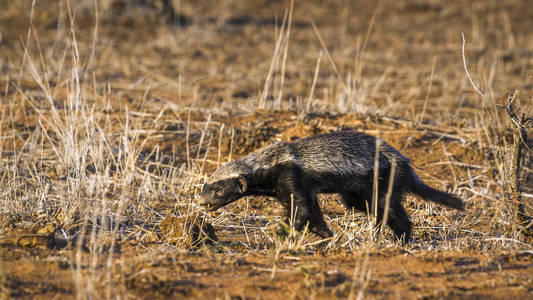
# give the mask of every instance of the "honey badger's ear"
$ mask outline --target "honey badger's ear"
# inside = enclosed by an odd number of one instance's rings
[[[247,182],[245,177],[241,175],[237,177],[238,187],[239,185],[239,190],[241,193],[245,193],[247,190]]]

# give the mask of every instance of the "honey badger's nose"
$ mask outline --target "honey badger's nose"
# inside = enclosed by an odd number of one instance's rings
[[[200,196],[198,200],[198,204],[204,207],[209,208],[211,206],[208,199],[206,197]]]
[[[202,206],[207,206],[208,204],[207,198],[206,200],[204,197],[200,196],[198,199],[198,203]]]

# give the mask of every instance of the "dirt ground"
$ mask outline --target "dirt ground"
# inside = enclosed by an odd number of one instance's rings
[[[533,299],[533,244],[525,228],[516,222],[517,203],[510,201],[510,172],[513,144],[512,125],[504,111],[476,94],[464,71],[461,32],[466,36],[465,57],[475,84],[490,98],[502,105],[515,92],[515,108],[533,116],[533,6],[526,1],[293,1],[259,1],[171,1],[173,15],[163,1],[8,1],[0,13],[0,81],[1,93],[0,154],[0,298],[43,299],[77,298],[316,299],[336,298],[367,299]],[[281,205],[266,197],[247,197],[215,212],[206,212],[195,201],[204,181],[217,167],[279,139],[285,141],[337,130],[356,130],[379,136],[410,158],[417,173],[427,184],[457,195],[467,203],[466,212],[452,211],[409,195],[404,202],[414,224],[413,238],[406,245],[395,240],[391,232],[376,233],[370,216],[345,210],[336,195],[320,195],[320,203],[334,237],[326,242],[307,232],[297,234],[281,222]],[[521,162],[520,179],[525,214],[533,215],[532,133],[529,128]]]

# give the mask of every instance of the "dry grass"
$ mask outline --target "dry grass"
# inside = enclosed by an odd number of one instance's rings
[[[461,31],[471,40],[466,53],[475,82],[491,99],[502,99],[517,89],[522,107],[533,107],[531,77],[533,49],[529,18],[531,7],[525,2],[463,4],[434,1],[382,1],[378,6],[337,1],[327,4],[240,1],[205,1],[200,4],[178,1],[180,12],[192,20],[185,26],[170,26],[155,6],[136,4],[113,6],[114,1],[61,1],[51,4],[38,1],[8,1],[0,15],[0,82],[2,89],[0,132],[0,256],[0,292],[10,297],[50,297],[58,294],[76,298],[193,297],[351,297],[482,297],[492,288],[494,297],[523,296],[532,293],[531,266],[533,247],[523,240],[514,221],[514,208],[508,193],[511,142],[510,124],[501,112],[482,101],[470,87],[460,60]],[[320,196],[329,226],[336,233],[330,241],[321,241],[309,233],[298,234],[280,224],[278,204],[264,197],[248,197],[209,216],[194,200],[206,176],[223,163],[277,139],[285,140],[347,128],[378,135],[413,159],[418,173],[431,185],[457,194],[467,202],[467,212],[458,213],[409,197],[405,203],[415,225],[412,242],[401,246],[387,229],[379,240],[370,216],[345,211],[333,195]],[[526,212],[532,215],[533,185],[530,137],[521,172]],[[192,232],[203,232],[205,223],[213,224],[219,241],[201,242],[190,238]],[[170,215],[182,224],[167,232],[160,226]]]

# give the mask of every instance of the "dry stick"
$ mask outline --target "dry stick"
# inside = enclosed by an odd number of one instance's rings
[[[63,29],[64,9],[65,4],[64,1],[60,1],[60,6],[58,10],[58,19],[56,29],[56,38],[53,45],[51,50],[50,59],[54,59],[55,52],[57,45],[64,34]]]
[[[50,104],[50,110],[54,119],[55,123],[61,123],[61,118],[60,114],[56,110],[52,96],[49,89],[46,87],[35,66],[30,58],[28,57],[26,67],[35,81],[39,86],[42,90],[46,98]],[[23,98],[23,100],[29,101],[22,91],[19,84],[17,85],[17,89]],[[57,127],[56,132],[57,135],[60,136],[63,134],[60,127]],[[35,107],[35,110],[38,111],[38,108]],[[31,106],[35,106],[31,103],[30,104]],[[52,124],[48,121],[45,122]]]
[[[436,60],[435,57],[433,60],[431,72],[429,86],[426,95],[420,118],[418,122],[420,124],[422,124],[424,119],[425,112],[426,110],[427,104],[432,87],[434,72]]]
[[[125,202],[127,201],[127,198],[123,195],[122,194],[119,201],[115,219],[115,227],[114,227],[112,232],[111,233],[111,244],[109,249],[109,253],[107,259],[107,269],[108,271],[106,275],[107,279],[107,283],[110,285],[112,284],[111,279],[111,272],[108,270],[111,270],[112,261],[112,257],[114,252],[114,248],[116,243],[116,235],[118,230],[120,226],[120,219],[127,206]],[[108,297],[109,299],[111,295],[109,290],[106,291]]]
[[[506,184],[508,178],[507,173],[505,166],[504,157],[503,158],[504,151],[503,149],[507,148],[507,144],[506,139],[503,139],[503,147],[499,140],[491,137],[494,136],[497,136],[497,133],[494,127],[491,119],[489,117],[490,128],[492,131],[493,135],[491,136],[488,126],[483,126],[482,129],[485,136],[486,140],[489,145],[489,148],[496,149],[496,153],[500,153],[503,155],[497,155],[496,158],[500,163],[496,166],[498,170],[502,175],[502,183],[498,185],[501,189],[501,194],[505,193],[504,187]],[[484,119],[480,114],[480,120]],[[486,111],[488,112],[485,105],[484,106]],[[497,212],[500,213],[500,211]]]
[[[525,145],[524,141],[527,137],[525,113],[523,113],[521,119],[519,120],[520,126],[513,127],[513,144],[514,142],[513,153],[511,163],[511,195],[517,209],[516,218],[519,224],[523,227],[524,233],[529,240],[533,239],[533,230],[532,226],[533,224],[531,216],[526,215],[520,185],[520,177],[522,154]],[[532,125],[533,125],[533,122],[528,122]]]
[[[187,164],[187,168],[189,171],[191,167],[190,158],[189,142],[190,130],[190,121],[191,111],[189,108],[188,112],[186,130],[186,150]]]
[[[321,51],[317,60],[315,71],[312,84],[311,89],[309,93],[307,102],[306,113],[309,109],[310,103],[312,100],[313,99],[316,86],[317,82],[320,65],[322,57],[323,51]]]
[[[13,115],[14,107],[14,100],[10,99],[9,100],[10,117],[12,133],[13,141],[13,160],[14,166],[16,166],[18,161],[18,157],[16,145],[16,134],[14,118],[14,113]],[[12,178],[17,178],[18,168],[14,167],[13,166],[13,171]],[[8,88],[8,84],[6,82],[6,87],[5,98],[7,99]],[[22,95],[23,95],[22,91],[19,90],[21,94]],[[19,89],[19,86],[17,86],[17,89]],[[8,171],[9,173],[9,171],[10,167]]]
[[[82,223],[81,228],[78,232],[76,243],[75,262],[72,267],[75,274],[75,282],[77,293],[76,298],[80,300],[83,299],[82,294],[82,279],[81,270],[82,250],[85,246],[83,242],[84,240],[85,232],[87,228],[88,224],[88,217],[87,217],[90,206],[86,206],[84,216]]]
[[[359,283],[359,289],[357,293],[357,297],[355,299],[360,300],[358,299],[363,299],[364,295],[364,291],[367,285],[370,278],[371,270],[369,267],[370,261],[370,254],[369,249],[367,246],[363,255],[364,256],[362,264],[357,264],[354,268],[354,272],[352,278],[352,283],[350,287],[350,292],[347,299],[354,299],[354,294],[356,286],[356,283]],[[356,281],[356,275],[360,278]]]
[[[205,125],[204,129],[201,134],[196,157],[196,160],[198,160],[200,155],[202,145],[205,138],[205,136],[207,133],[207,132],[211,117],[211,114],[209,114]]]
[[[380,148],[381,140],[378,138],[376,138],[375,147],[376,145],[375,152],[374,166],[373,187],[372,202],[371,211],[377,226],[378,206],[378,194],[379,166],[379,162]]]
[[[5,107],[3,103],[12,103],[11,102],[8,98],[9,90],[10,78],[10,74],[8,73],[6,82],[5,87],[3,100],[5,101],[1,103],[0,102],[1,112],[0,120],[6,120],[5,113]],[[4,144],[3,142],[0,146],[0,157],[5,157],[3,156],[4,148]],[[3,132],[2,131],[1,133],[2,129],[0,126],[0,136],[4,136]]]
[[[464,33],[462,33],[462,55],[464,68],[467,76],[471,84],[474,89],[484,100],[488,100],[495,105],[499,107],[502,107],[493,100],[482,93],[477,87],[473,81],[473,80],[468,70],[467,65],[465,54],[464,49],[465,51],[465,40]]]
[[[446,146],[443,144],[441,144],[443,150],[443,154],[444,154],[446,158],[448,163],[446,164],[449,168],[451,171],[451,175],[452,173],[454,183],[457,182],[457,176],[456,171],[453,167],[452,161],[451,161],[450,157],[451,155],[447,150]]]
[[[30,13],[30,18],[29,20],[30,24],[27,35],[26,42],[24,49],[25,50],[22,58],[22,62],[21,65],[24,66],[25,64],[26,58],[28,54],[28,50],[31,34],[31,33],[33,26],[30,25],[33,24],[34,7],[35,7],[36,0],[32,0],[31,8]],[[17,86],[20,86],[20,81],[22,76],[23,68],[20,68],[20,69],[17,80]]]
[[[381,226],[378,237],[378,242],[379,242],[386,225],[387,225],[390,205],[390,201],[392,194],[394,183],[395,177],[396,161],[394,158],[391,162],[391,169],[390,173],[389,178],[388,188],[385,200],[385,204],[382,223]]]
[[[69,18],[70,26],[70,31],[72,39],[72,44],[74,52],[73,59],[74,60],[73,64],[76,70],[79,63],[78,61],[80,56],[75,33],[74,17],[69,0],[66,1],[67,6],[67,10]]]
[[[329,62],[334,71],[344,90],[348,89],[340,73],[337,68],[337,67],[330,54],[329,51],[326,46],[313,20],[311,20],[311,23],[317,37],[324,51],[325,52]]]
[[[98,10],[98,4],[97,6],[98,1],[94,0],[93,1],[94,10],[95,18],[95,22],[93,34],[92,41],[89,47],[87,50],[85,62],[83,66],[79,76],[81,81],[83,81],[85,76],[84,76],[95,54],[96,42],[98,34],[99,17]]]
[[[33,34],[36,43],[39,56],[42,70],[44,79],[44,83],[46,86],[46,90],[50,90],[49,82],[48,77],[48,71],[46,65],[44,61],[44,57],[40,42],[38,36],[37,32],[34,27],[33,22],[31,25],[32,29],[31,31]]]
[[[277,101],[278,109],[282,99],[283,94],[283,90],[285,78],[286,60],[287,60],[289,41],[290,35],[292,22],[292,18],[293,10],[294,0],[291,0],[289,11],[288,23],[285,41],[283,57],[281,71],[280,88]]]
[[[206,148],[204,156],[202,160],[202,162],[200,168],[200,174],[202,174],[204,169],[205,163],[206,162],[209,151],[210,146],[213,138],[213,135],[210,135]]]
[[[493,100],[482,93],[477,87],[474,83],[471,77],[467,67],[466,58],[464,53],[465,43],[464,33],[462,33],[462,37],[463,41],[462,46],[462,55],[464,67],[465,71],[470,82],[476,92],[481,95],[482,99],[487,100],[487,99],[491,102],[498,108],[504,107],[500,105]],[[498,136],[492,118],[491,113],[483,101],[483,107],[487,112],[489,116],[490,128],[492,129],[494,136]],[[501,151],[500,141],[497,138],[495,143],[499,151]],[[505,180],[507,177],[505,173],[507,171],[503,167],[503,174],[502,178]],[[500,155],[498,158],[501,159],[501,164],[504,165],[503,159]]]
[[[287,11],[284,16],[282,26],[280,30],[280,34],[276,43],[276,45],[267,76],[263,89],[260,100],[259,107],[264,108],[265,103],[268,93],[272,79],[273,74],[276,64],[279,60],[279,54],[281,47],[282,42],[284,35],[283,35],[285,28],[287,16]]]
[[[515,42],[511,27],[511,22],[509,16],[509,15],[506,10],[502,10],[502,14],[505,32],[506,32],[505,36],[507,37],[508,48],[510,49],[514,49],[515,47]]]
[[[350,289],[348,297],[349,300],[352,300],[354,297],[354,293],[356,285],[356,275],[359,274],[362,265],[361,263],[357,263],[354,265],[354,269],[353,271],[351,280]],[[365,255],[367,251],[368,253],[368,248],[365,248],[365,253],[362,255]],[[366,260],[366,256],[364,256],[365,258]]]
[[[228,162],[231,162],[232,157],[233,147],[235,132],[235,128],[232,128],[232,132],[230,140],[230,146],[229,151]]]
[[[63,50],[63,53],[60,59],[60,62],[55,64],[57,72],[56,78],[56,82],[54,90],[53,98],[57,98],[56,97],[61,90],[61,87],[65,85],[68,81],[68,79],[62,80],[63,74],[63,70],[65,65],[65,61],[67,57],[68,48],[70,47],[66,46],[65,46]]]
[[[516,91],[508,100],[508,103],[505,107],[496,103],[491,99],[483,94],[475,85],[469,73],[464,52],[465,44],[465,40],[464,33],[462,33],[462,55],[464,67],[466,73],[474,90],[485,100],[488,100],[493,103],[496,107],[504,109],[512,123],[515,125],[513,129],[513,151],[510,168],[511,172],[510,187],[512,200],[516,207],[516,212],[515,217],[525,236],[529,240],[533,239],[533,218],[525,213],[525,209],[522,198],[522,194],[520,184],[520,166],[522,158],[522,151],[526,146],[527,132],[526,128],[533,128],[533,117],[527,117],[523,111],[519,118],[513,108],[513,104],[517,93]]]
[[[365,272],[361,274],[361,277],[360,282],[362,283],[360,288],[358,292],[356,300],[359,300],[364,299],[364,293],[370,281],[371,271],[370,267],[368,266],[370,253],[367,253],[367,257],[365,259],[365,264],[363,268],[363,270],[367,270]]]
[[[357,53],[356,58],[354,64],[355,69],[354,71],[356,72],[355,77],[361,79],[361,78],[363,67],[361,63],[362,56],[367,47],[368,42],[375,20],[375,18],[378,12],[379,7],[379,3],[378,2],[378,6],[374,11],[368,26],[363,43],[357,50]]]
[[[524,207],[524,203],[522,201],[522,194],[520,188],[520,163],[522,159],[522,151],[524,148],[524,144],[522,140],[526,138],[526,128],[522,126],[520,127],[516,126],[513,131],[513,156],[511,160],[511,195],[514,201],[517,206],[517,218],[521,223],[530,221],[528,216],[525,215]]]
[[[222,124],[220,128],[219,139],[218,143],[218,147],[217,164],[216,162],[217,170],[220,166],[221,153],[222,135],[223,137],[224,124]]]
[[[389,66],[383,71],[383,72],[379,78],[378,79],[374,84],[369,94],[367,95],[373,95],[377,93],[383,84],[387,75],[390,73],[393,68]]]
[[[178,75],[178,103],[182,103],[181,99],[182,97],[182,79],[181,75]]]

